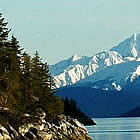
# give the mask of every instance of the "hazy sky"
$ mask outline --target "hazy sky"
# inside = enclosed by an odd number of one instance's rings
[[[140,0],[0,0],[0,11],[9,23],[9,27],[12,28],[12,32],[16,35],[19,40],[21,45],[24,47],[26,51],[32,54],[37,50],[40,52],[41,57],[50,64],[53,64],[63,59],[65,59],[75,54],[82,55],[91,56],[98,52],[107,50],[116,45],[121,41],[130,36],[135,32],[138,33],[140,32]]]

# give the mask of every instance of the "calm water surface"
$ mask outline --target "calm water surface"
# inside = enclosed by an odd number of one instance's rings
[[[89,134],[93,139],[94,140],[140,140],[140,117],[136,117],[134,118],[95,118],[94,120],[96,121],[97,125],[95,126],[87,126],[87,127]]]

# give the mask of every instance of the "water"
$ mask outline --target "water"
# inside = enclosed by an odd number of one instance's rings
[[[135,117],[133,118],[95,118],[94,120],[96,121],[97,125],[95,126],[87,126],[87,127],[89,134],[93,139],[94,140],[140,140],[140,117]]]

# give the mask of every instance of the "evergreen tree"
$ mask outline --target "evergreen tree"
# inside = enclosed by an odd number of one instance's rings
[[[0,14],[0,105],[2,108],[5,103],[7,98],[6,92],[7,90],[7,79],[5,75],[8,61],[7,58],[7,50],[6,52],[9,43],[8,40],[8,35],[10,31],[7,26],[8,23],[4,21],[4,17],[3,19],[2,14]]]
[[[40,58],[38,52],[36,52],[32,60],[32,67],[31,71],[32,79],[32,85],[33,89],[32,90],[33,96],[35,100],[35,104],[36,108],[40,108],[44,110],[47,114],[48,119],[53,119],[53,118],[55,115],[63,112],[63,105],[62,100],[54,96],[54,95],[56,92],[56,90],[54,88],[54,84],[53,79],[49,72],[49,67],[47,63],[43,63]]]
[[[32,88],[33,86],[32,90],[33,96],[35,101],[39,101],[39,97],[41,94],[41,85],[40,87],[41,81],[41,76],[40,78],[41,74],[41,59],[38,52],[36,51],[33,58],[32,59],[32,66],[31,70],[32,84]]]
[[[54,86],[54,82],[52,77],[49,71],[49,67],[47,63],[42,63],[41,66],[41,76],[40,74],[41,80],[41,91],[40,102],[40,106],[47,114],[47,118],[48,120],[52,120],[56,115],[64,113],[63,112],[63,104],[62,100],[58,97],[54,96],[57,91],[58,90],[55,90]]]
[[[17,110],[18,106],[20,109],[21,105],[20,106],[21,102],[20,101],[22,97],[21,88],[21,75],[20,77],[21,73],[20,67],[21,65],[21,61],[20,56],[21,58],[21,52],[22,50],[20,46],[18,41],[17,40],[13,35],[12,38],[10,42],[8,43],[7,54],[8,54],[7,56],[8,60],[6,76],[8,80],[7,85],[8,98],[7,101],[7,107],[11,109],[12,110]]]
[[[8,38],[9,31],[10,31],[7,27],[7,25],[8,23],[4,21],[4,17],[3,19],[2,14],[0,14],[0,80],[3,80],[4,79],[4,75],[6,66],[6,51],[5,50],[7,46]]]
[[[37,50],[32,59],[27,53],[22,53],[22,50],[16,37],[12,36],[11,40],[8,40],[9,36],[8,36],[10,31],[7,27],[7,22],[4,22],[4,19],[0,13],[0,111],[5,107],[9,109],[12,113],[13,117],[9,118],[9,122],[12,122],[14,125],[14,121],[18,121],[18,125],[26,123],[26,119],[23,119],[23,114],[27,113],[32,116],[30,116],[27,122],[32,121],[37,118],[40,114],[39,115],[39,110],[42,110],[46,112],[47,118],[47,119],[52,121],[55,116],[55,115],[63,113],[63,101],[59,98],[53,95],[57,92],[54,88],[54,82],[52,77],[49,71],[49,67],[47,63],[42,62],[42,61]],[[9,116],[6,116],[6,122],[7,121]],[[3,119],[1,122],[5,119],[5,116],[3,116]],[[15,114],[16,118],[13,118]]]
[[[29,106],[31,105],[31,84],[32,86],[31,81],[32,81],[31,76],[31,58],[25,51],[22,56],[22,59],[21,72],[22,88],[23,96],[24,94],[23,100],[23,104],[24,108],[23,106],[24,110],[25,110],[27,111]]]
[[[1,12],[0,15],[0,42],[4,42],[7,41],[8,37],[8,35],[10,31],[7,27],[8,22],[4,22],[4,17],[3,19]]]

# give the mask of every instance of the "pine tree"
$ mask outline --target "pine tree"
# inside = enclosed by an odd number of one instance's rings
[[[28,110],[28,108],[31,103],[31,84],[32,86],[31,81],[31,71],[30,73],[31,69],[31,57],[25,52],[24,52],[21,59],[22,59],[21,70],[21,75],[22,87],[22,91],[24,96],[23,97],[23,106],[24,110]]]
[[[32,59],[32,66],[31,70],[32,82],[32,88],[33,86],[32,90],[33,96],[36,102],[38,100],[39,102],[39,98],[38,98],[41,94],[41,85],[40,87],[41,81],[41,76],[40,78],[41,74],[41,59],[38,52],[36,51],[33,58]]]
[[[3,105],[4,105],[7,98],[7,95],[5,93],[7,90],[7,79],[5,75],[7,66],[7,61],[8,63],[7,56],[7,50],[6,52],[8,45],[8,36],[10,31],[7,26],[8,23],[4,21],[4,17],[3,19],[2,14],[0,14],[0,106],[3,107]]]
[[[4,17],[3,19],[2,14],[0,14],[0,67],[1,65],[0,70],[0,79],[1,81],[4,77],[4,75],[6,64],[5,66],[6,58],[5,49],[7,45],[8,39],[8,35],[10,30],[7,28],[7,24],[9,23],[5,22],[4,21]]]
[[[8,97],[7,101],[6,106],[12,110],[17,110],[18,106],[19,108],[21,107],[20,103],[21,105],[20,101],[22,97],[21,88],[21,72],[20,68],[21,62],[20,56],[21,58],[21,52],[22,50],[20,46],[18,41],[17,40],[13,35],[12,38],[8,45],[7,52],[8,56],[7,54],[8,61],[7,66],[6,76],[8,80],[6,81],[8,81],[7,86]]]
[[[63,111],[63,103],[61,99],[53,95],[57,92],[56,91],[54,88],[54,82],[52,76],[51,76],[49,71],[49,67],[47,63],[43,63],[41,60],[40,56],[39,56],[38,52],[36,52],[32,60],[32,65],[31,72],[32,82],[31,88],[32,86],[32,93],[35,104],[34,106],[34,110],[36,106],[36,109],[40,108],[46,112],[48,121],[49,120],[52,120],[55,116],[57,114],[61,114]]]
[[[47,63],[42,63],[41,70],[41,91],[40,102],[40,106],[47,114],[48,119],[50,120],[54,118],[56,114],[60,114],[63,113],[63,103],[61,99],[55,96],[54,96],[57,91],[55,90],[54,86],[54,82],[52,77],[49,71],[49,67]]]
[[[4,22],[4,19],[0,13],[0,110],[3,108],[7,107],[17,118],[12,118],[13,123],[14,125],[14,121],[18,121],[18,125],[21,124],[23,121],[23,113],[27,113],[32,116],[30,117],[32,122],[36,118],[41,114],[39,114],[39,110],[41,110],[45,111],[47,115],[47,119],[52,120],[55,116],[55,115],[63,113],[63,101],[59,98],[54,95],[56,91],[54,87],[54,82],[52,77],[49,71],[49,67],[47,63],[42,62],[42,61],[37,50],[32,59],[27,53],[22,53],[22,50],[16,37],[12,36],[11,40],[8,40],[10,31],[7,27],[8,22]],[[7,118],[6,122],[8,120],[8,116]],[[10,117],[9,122],[11,122]],[[24,120],[25,124],[26,120]]]
[[[4,75],[6,65],[5,64],[7,60],[6,61],[6,57],[7,53],[6,55],[6,50],[8,42],[8,36],[10,31],[7,26],[8,22],[5,22],[3,16],[2,18],[2,14],[0,14],[0,67],[1,65],[0,70],[0,78],[1,76],[0,80]]]
[[[3,19],[1,12],[0,15],[0,42],[4,42],[7,41],[8,37],[8,35],[10,31],[7,27],[8,22],[4,22],[4,17]]]

